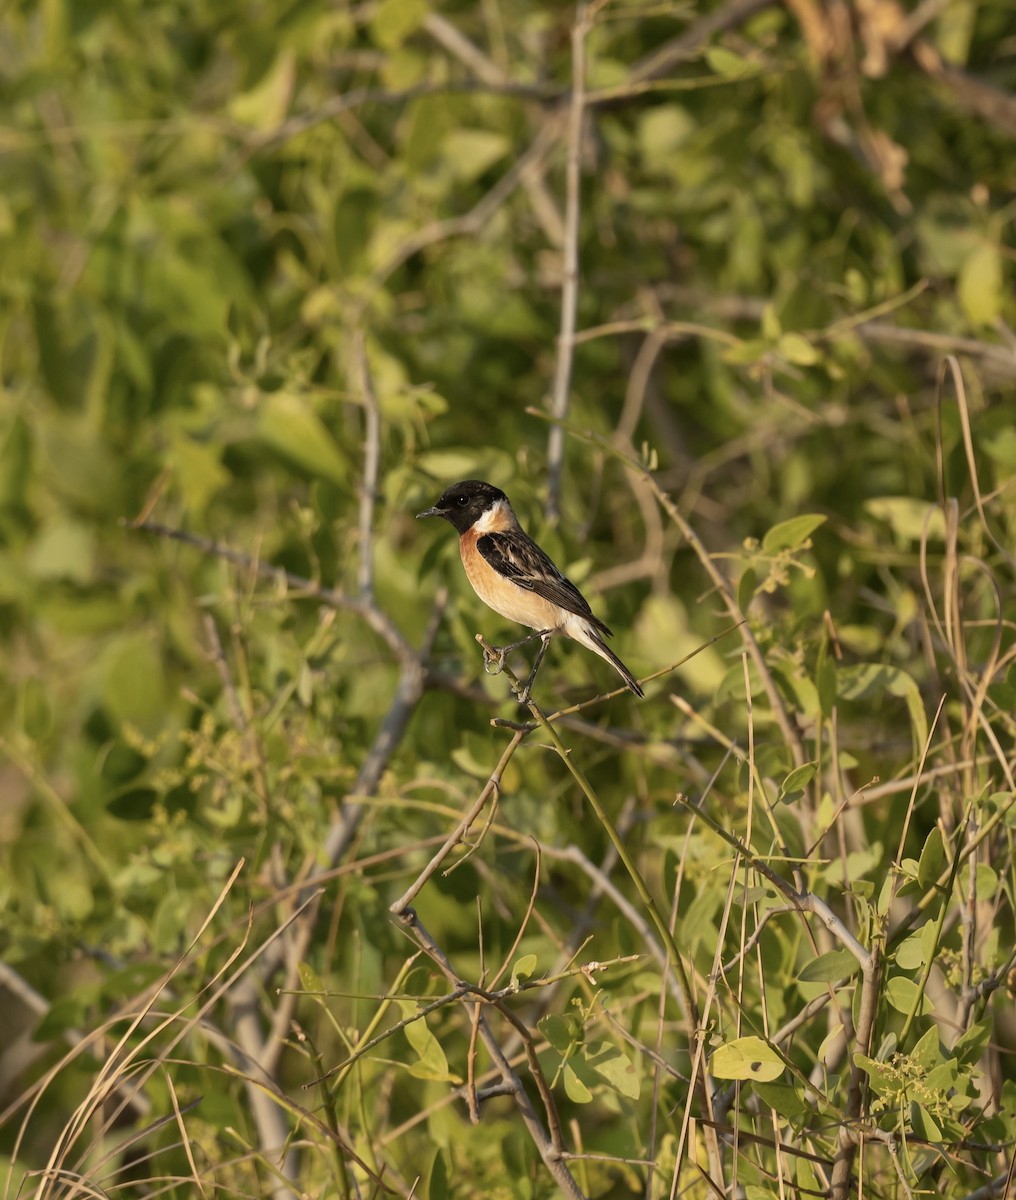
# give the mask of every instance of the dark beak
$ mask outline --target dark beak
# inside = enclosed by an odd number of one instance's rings
[[[433,516],[438,516],[442,515],[441,510],[436,507],[431,507],[417,514],[417,519]]]

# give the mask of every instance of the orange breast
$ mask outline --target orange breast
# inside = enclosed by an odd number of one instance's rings
[[[498,574],[483,557],[477,548],[478,534],[470,529],[460,537],[460,554],[467,577],[477,595],[493,610],[507,619],[534,629],[555,629],[567,615],[556,605]]]

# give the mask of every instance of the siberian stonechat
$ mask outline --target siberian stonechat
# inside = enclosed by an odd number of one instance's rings
[[[527,698],[530,685],[552,634],[561,632],[579,642],[610,663],[637,697],[643,697],[643,688],[629,670],[607,646],[603,637],[612,635],[610,629],[596,617],[576,586],[560,571],[545,552],[522,530],[505,492],[480,480],[466,480],[450,486],[433,506],[420,513],[417,517],[439,516],[450,522],[459,533],[460,556],[468,579],[477,595],[499,615],[536,630],[543,643],[522,698]]]

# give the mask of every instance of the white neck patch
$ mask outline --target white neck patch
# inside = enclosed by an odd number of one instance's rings
[[[510,525],[513,521],[514,515],[509,504],[499,498],[481,514],[474,527],[478,534],[482,534],[504,528],[506,524]]]

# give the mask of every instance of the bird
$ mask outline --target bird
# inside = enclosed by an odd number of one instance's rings
[[[559,569],[541,547],[522,528],[504,491],[482,480],[468,479],[449,486],[434,505],[417,514],[417,518],[436,516],[448,521],[459,533],[460,555],[466,575],[478,597],[500,616],[538,631],[534,634],[501,650],[497,659],[503,667],[505,653],[537,637],[543,639],[531,675],[518,699],[524,703],[551,636],[559,632],[579,642],[611,664],[634,695],[642,699],[644,691],[634,675],[603,641],[613,634],[593,612],[580,591]]]

